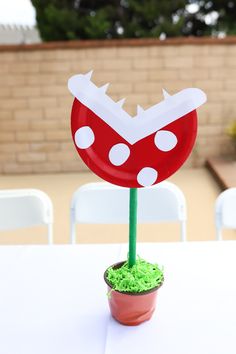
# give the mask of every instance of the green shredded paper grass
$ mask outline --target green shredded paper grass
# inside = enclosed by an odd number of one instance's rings
[[[112,289],[122,292],[128,292],[137,293],[149,290],[158,286],[163,282],[164,278],[163,273],[163,269],[160,269],[157,264],[152,264],[138,257],[135,264],[130,269],[128,266],[128,262],[125,262],[120,268],[114,269],[112,267],[108,268],[106,276],[108,282],[112,285]]]

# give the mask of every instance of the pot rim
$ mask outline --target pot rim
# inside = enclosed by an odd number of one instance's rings
[[[113,291],[123,294],[132,296],[136,296],[145,295],[156,291],[163,285],[164,279],[163,277],[163,281],[157,286],[148,290],[140,292],[127,292],[123,291],[115,290],[106,277],[108,269],[112,267],[112,268],[116,268],[116,269],[121,267],[126,261],[120,261],[110,266],[105,270],[104,275],[104,280],[106,283],[112,290]]]

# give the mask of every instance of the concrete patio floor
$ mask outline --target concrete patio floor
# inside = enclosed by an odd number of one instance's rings
[[[214,204],[220,190],[213,178],[206,169],[191,169],[183,168],[173,176],[169,180],[175,183],[181,188],[185,195],[187,202],[188,211],[187,230],[187,237],[189,241],[206,240],[212,240],[215,238],[214,217]],[[81,185],[89,182],[100,181],[93,173],[87,172],[83,173],[35,175],[0,176],[0,189],[15,188],[37,188],[43,190],[51,197],[54,207],[54,242],[58,244],[69,242],[69,210],[70,202],[73,192]],[[77,241],[83,243],[127,242],[128,236],[128,229],[127,225],[117,225],[113,226],[103,225],[80,225],[77,230]],[[139,225],[138,232],[138,241],[175,241],[179,240],[179,225],[175,224],[163,224],[153,225]],[[45,228],[26,229],[12,232],[0,232],[0,244],[42,243],[46,243]],[[236,231],[226,230],[224,233],[225,239],[236,239]]]

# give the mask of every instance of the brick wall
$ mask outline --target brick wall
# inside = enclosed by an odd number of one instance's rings
[[[125,107],[129,113],[135,113],[137,103],[146,108],[162,99],[161,90],[163,86],[171,94],[187,87],[200,87],[208,94],[208,103],[199,109],[199,132],[196,145],[187,165],[197,166],[202,165],[207,157],[229,154],[233,151],[229,140],[224,131],[229,122],[236,119],[236,38],[232,37],[223,40],[207,39],[182,39],[162,41],[155,40],[89,41],[57,43],[23,46],[0,46],[0,173],[36,173],[70,171],[87,169],[77,155],[70,136],[70,113],[72,98],[67,89],[67,80],[72,75],[94,69],[93,81],[99,86],[111,82],[108,92],[115,101],[127,96]]]

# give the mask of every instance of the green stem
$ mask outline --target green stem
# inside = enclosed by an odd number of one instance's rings
[[[135,264],[136,260],[136,244],[137,224],[137,188],[130,188],[129,212],[129,249],[128,264],[129,268],[133,266]]]

